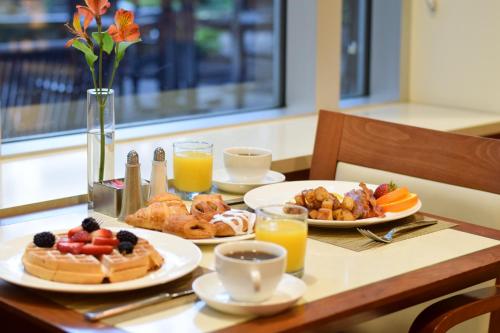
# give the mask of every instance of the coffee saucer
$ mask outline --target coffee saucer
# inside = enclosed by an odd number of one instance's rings
[[[207,303],[211,307],[222,312],[239,315],[269,316],[285,310],[297,302],[304,294],[307,288],[305,283],[300,279],[288,274],[284,274],[282,280],[280,281],[274,294],[270,299],[260,303],[253,303],[241,302],[233,300],[226,291],[218,277],[218,273],[214,272],[203,275],[193,282],[193,289],[199,298]]]
[[[275,171],[269,170],[263,179],[259,182],[253,183],[239,182],[235,182],[231,180],[225,168],[214,170],[213,175],[213,182],[220,190],[225,191],[231,193],[239,194],[243,194],[251,190],[260,186],[278,183],[285,181],[285,176],[281,173]]]

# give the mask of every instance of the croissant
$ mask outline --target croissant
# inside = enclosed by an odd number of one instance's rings
[[[169,206],[172,205],[177,205],[184,204],[181,198],[178,196],[172,193],[164,192],[166,193],[159,194],[155,196],[149,200],[148,205],[151,205],[152,203],[159,202],[164,202],[168,204]]]
[[[136,213],[130,215],[125,218],[125,222],[131,225],[148,229],[157,230],[162,230],[163,225],[166,221],[174,216],[181,215],[187,215],[188,213],[185,205],[184,205],[181,200],[181,204],[178,204],[169,206],[169,204],[164,202],[155,202],[147,207],[139,209]]]
[[[222,237],[240,235],[251,233],[254,231],[256,216],[255,214],[247,211],[233,209],[224,213],[215,215],[210,222],[215,228],[215,237]]]
[[[171,233],[186,239],[202,239],[213,238],[215,235],[215,230],[214,226],[205,221],[200,219],[195,216],[191,215],[178,215],[172,217],[165,222],[162,230],[165,232]]]
[[[230,208],[223,200],[221,194],[204,194],[195,196],[191,207],[191,213],[196,216],[206,221],[211,221],[214,216],[224,212],[230,210]]]

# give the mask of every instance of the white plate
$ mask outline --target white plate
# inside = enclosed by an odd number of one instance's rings
[[[193,289],[197,296],[204,301],[211,307],[222,312],[239,315],[251,315],[264,316],[278,313],[290,307],[298,301],[304,294],[307,288],[305,284],[302,280],[290,275],[285,274],[279,284],[273,296],[269,299],[260,303],[251,303],[239,302],[231,299],[225,290],[216,272],[213,272],[202,276],[196,279],[193,284]]]
[[[190,239],[194,244],[201,245],[214,245],[229,242],[245,240],[252,239],[255,237],[255,233],[250,233],[252,234],[247,234],[234,236],[224,237],[217,237],[205,239]]]
[[[287,202],[294,202],[294,196],[303,190],[308,189],[313,189],[320,186],[324,187],[330,192],[335,192],[343,195],[351,190],[359,187],[359,182],[332,181],[321,180],[319,181],[300,181],[288,182],[260,187],[249,192],[244,197],[244,201],[246,205],[253,209],[262,206],[276,204],[283,204]],[[415,206],[407,210],[395,213],[387,212],[384,218],[373,218],[361,219],[353,221],[333,221],[308,219],[308,224],[312,226],[332,228],[348,228],[359,227],[383,223],[406,217],[415,213],[421,208],[422,204],[420,199]],[[378,185],[367,184],[368,188],[375,190]]]
[[[213,182],[220,190],[225,191],[230,193],[243,194],[253,189],[261,186],[266,185],[283,182],[285,180],[285,176],[278,172],[270,170],[266,175],[262,181],[258,183],[243,183],[235,182],[231,181],[226,169],[222,168],[223,169],[218,169],[213,172]]]
[[[0,244],[0,278],[4,280],[20,286],[50,291],[78,293],[104,293],[138,289],[157,285],[172,281],[189,273],[199,266],[202,256],[200,249],[191,242],[175,236],[158,232],[134,228],[108,228],[113,231],[128,230],[140,237],[148,240],[165,259],[164,264],[157,270],[149,273],[141,278],[123,282],[100,284],[73,284],[49,281],[36,277],[25,272],[21,259],[26,246],[32,241],[33,235],[24,236]],[[57,230],[52,233],[64,233],[68,230]]]

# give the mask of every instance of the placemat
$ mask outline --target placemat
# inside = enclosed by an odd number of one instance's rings
[[[94,294],[71,294],[69,298],[67,293],[44,292],[41,291],[37,293],[59,304],[82,314],[91,310],[95,310],[121,304],[128,303],[167,292],[172,293],[190,289],[193,282],[197,277],[213,271],[200,266],[191,273],[181,278],[168,283],[152,287],[141,289],[114,293]],[[174,307],[187,303],[194,302],[197,298],[195,294],[184,296],[128,312],[112,317],[101,320],[109,325],[115,325],[121,322],[160,311],[160,309],[165,309]]]
[[[360,234],[355,228],[344,229],[320,228],[310,227],[308,233],[309,238],[358,252],[385,245],[384,243],[373,241]],[[456,226],[456,224],[440,220],[436,224],[429,226],[411,230],[397,234],[394,238],[393,242],[397,242],[431,233]],[[380,236],[382,236],[394,227],[404,225],[419,220],[426,219],[423,215],[418,213],[411,216],[401,219],[385,223],[372,226],[362,227],[371,231]],[[428,221],[432,218],[426,218]]]

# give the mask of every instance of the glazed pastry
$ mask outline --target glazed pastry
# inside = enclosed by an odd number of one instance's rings
[[[202,239],[213,238],[215,234],[215,229],[213,225],[195,216],[191,215],[178,215],[172,217],[165,222],[163,226],[163,231],[174,234],[183,238],[190,239]]]
[[[234,210],[227,211],[221,214],[216,214],[210,222],[215,228],[215,237],[221,237],[232,236],[253,233],[255,224],[256,216],[255,214],[247,211],[232,209]]]
[[[211,221],[216,214],[220,214],[226,211],[230,210],[230,208],[223,200],[221,194],[204,194],[195,196],[191,207],[191,213],[196,216],[206,221]]]
[[[165,222],[174,216],[181,215],[186,215],[189,213],[181,200],[180,205],[177,201],[175,204],[172,202],[153,202],[149,207],[142,208],[135,213],[126,217],[125,222],[131,225],[148,229],[157,230],[162,230]]]
[[[184,204],[182,200],[179,196],[176,195],[171,193],[166,192],[157,195],[151,198],[148,203],[148,206],[156,202],[164,202],[168,204],[169,206],[173,205],[177,205]]]

